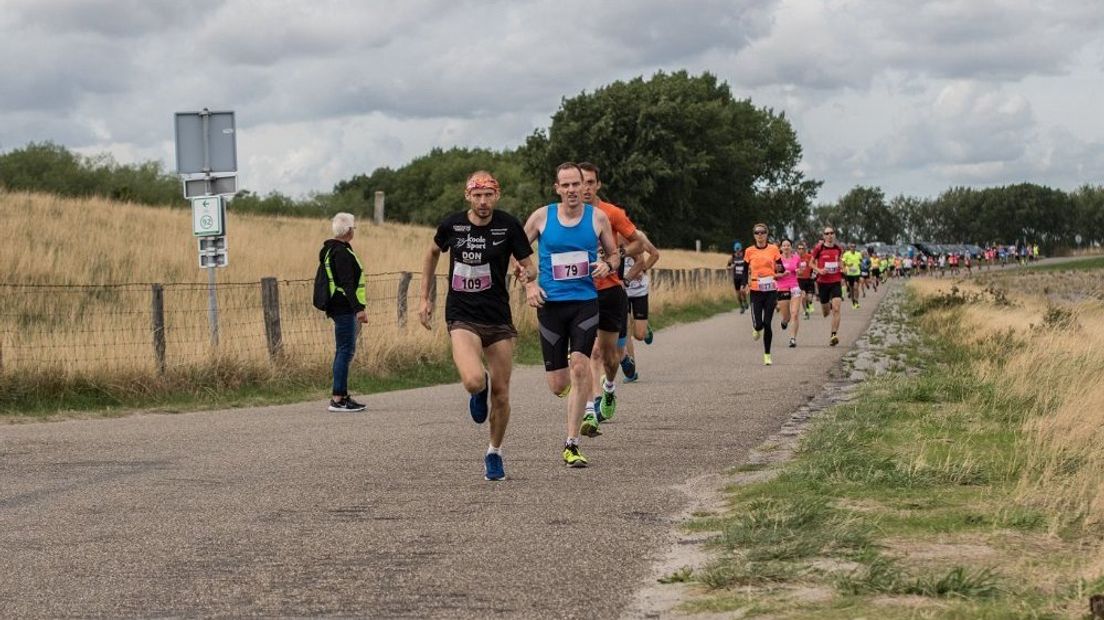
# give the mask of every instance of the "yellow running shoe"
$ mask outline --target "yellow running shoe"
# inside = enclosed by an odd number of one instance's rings
[[[568,444],[564,446],[563,455],[563,459],[565,464],[570,467],[577,468],[586,467],[588,462],[585,456],[581,454],[577,445],[572,444]]]
[[[765,352],[764,357],[764,365],[768,366],[772,365],[772,363],[771,354],[766,354]]]
[[[602,434],[599,428],[599,423],[595,414],[593,413],[588,413],[583,417],[580,429],[580,434],[589,437],[596,437]]]

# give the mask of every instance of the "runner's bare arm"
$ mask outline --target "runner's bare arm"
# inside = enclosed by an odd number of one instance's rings
[[[626,280],[634,280],[640,277],[640,275],[650,269],[658,262],[660,254],[658,250],[651,242],[643,232],[638,229],[636,235],[637,239],[632,243],[637,243],[641,246],[641,251],[635,254],[631,253],[626,248],[626,254],[634,257],[635,261],[633,266],[626,275]],[[641,253],[648,253],[648,258],[643,261],[637,259]]]
[[[546,295],[545,291],[539,286],[538,278],[538,274],[530,256],[517,261],[518,265],[517,270],[519,274],[525,274],[519,276],[524,285],[527,303],[532,307],[539,308],[543,306]]]
[[[531,244],[536,241],[544,230],[547,216],[547,206],[539,208],[531,214],[524,225],[524,229]]]
[[[427,252],[423,261],[422,280],[421,292],[422,296],[419,312],[419,319],[422,325],[427,329],[431,329],[431,322],[433,309],[430,303],[430,283],[436,278],[435,274],[441,251],[433,242]]]
[[[638,228],[633,234],[626,238],[626,242],[624,245],[624,254],[635,257],[645,250],[644,241],[644,236]]]

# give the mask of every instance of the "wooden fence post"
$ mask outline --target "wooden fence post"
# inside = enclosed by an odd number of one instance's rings
[[[407,318],[407,296],[412,277],[411,272],[401,272],[398,289],[397,304],[397,322],[400,327],[405,327]]]
[[[282,337],[279,302],[278,282],[275,277],[267,277],[261,279],[261,290],[264,324],[267,344],[270,357],[273,361],[278,360],[282,352]]]
[[[151,287],[151,315],[152,337],[157,373],[164,375],[166,368],[166,343],[164,329],[164,293],[162,284],[154,283]]]

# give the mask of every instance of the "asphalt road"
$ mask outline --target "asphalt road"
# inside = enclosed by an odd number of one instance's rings
[[[802,321],[798,349],[787,349],[785,337],[776,337],[773,367],[762,367],[762,344],[751,340],[750,314],[731,313],[657,332],[655,343],[637,352],[641,382],[618,386],[619,410],[602,437],[583,440],[592,467],[567,470],[560,459],[564,405],[547,391],[541,367],[516,368],[512,388],[513,413],[504,452],[508,480],[494,484],[481,479],[487,429],[470,421],[463,389],[454,384],[366,397],[367,412],[329,414],[323,401],[250,409],[0,426],[0,617],[352,616],[357,617],[618,617],[655,559],[686,500],[674,487],[689,479],[735,465],[823,385],[872,314],[878,296],[871,295],[859,311],[844,305],[840,347],[828,347],[828,319]]]

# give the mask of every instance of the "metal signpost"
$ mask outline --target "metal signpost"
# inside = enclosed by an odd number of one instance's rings
[[[235,193],[237,172],[235,119],[232,111],[212,112],[205,108],[199,112],[179,112],[175,114],[175,139],[177,170],[182,179],[184,197],[191,200],[193,215],[193,235],[198,238],[199,266],[208,270],[208,314],[212,347],[218,347],[219,335],[215,269],[228,266],[225,205],[223,196]]]

